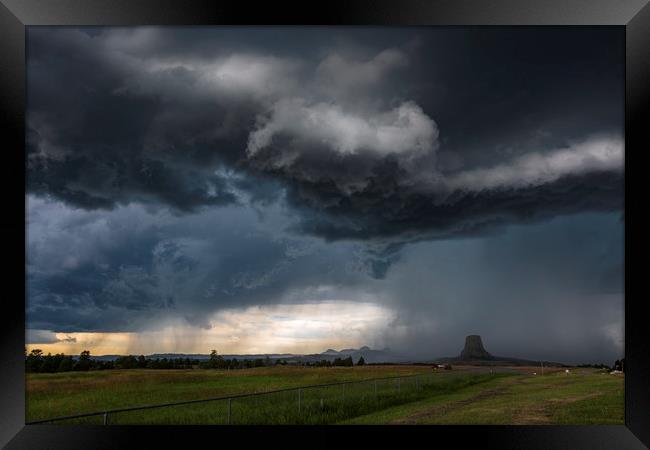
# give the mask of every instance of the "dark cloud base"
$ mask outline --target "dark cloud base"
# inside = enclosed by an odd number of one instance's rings
[[[545,186],[514,190],[509,189],[464,195],[438,206],[431,197],[418,194],[409,195],[394,188],[395,184],[385,178],[376,183],[372,182],[367,190],[350,196],[343,195],[326,182],[305,185],[295,184],[290,191],[289,201],[297,209],[304,208],[303,218],[296,230],[322,237],[328,240],[350,239],[359,240],[402,238],[407,242],[422,239],[443,239],[481,236],[507,224],[516,223],[531,223],[560,215],[573,214],[588,211],[600,211],[604,212],[621,210],[623,206],[624,177],[621,173],[599,173],[586,176],[571,176]]]
[[[589,173],[530,188],[511,188],[475,193],[460,190],[446,196],[442,205],[436,191],[425,194],[406,183],[410,174],[397,156],[377,157],[368,152],[336,157],[309,144],[290,165],[273,165],[278,152],[266,151],[249,160],[245,153],[248,137],[266,107],[248,96],[238,99],[212,93],[192,94],[202,80],[196,70],[178,69],[150,73],[144,81],[140,79],[152,63],[193,57],[206,63],[228,52],[237,33],[220,46],[203,28],[192,32],[177,30],[133,33],[108,29],[89,35],[77,30],[38,28],[28,32],[28,193],[52,196],[78,208],[107,209],[135,202],[167,207],[181,214],[236,202],[235,189],[246,191],[254,198],[279,197],[286,189],[290,204],[302,217],[301,231],[330,239],[366,239],[398,237],[410,232],[436,237],[474,234],[499,222],[522,221],[590,210],[610,210],[621,206],[621,175],[614,173]],[[419,50],[456,48],[468,57],[449,61],[442,72],[411,55],[415,69],[407,72],[413,87],[408,94],[424,104],[431,103],[428,79],[435,73],[448,84],[445,92],[485,89],[486,95],[472,99],[472,109],[503,106],[494,96],[496,91],[515,102],[512,118],[505,109],[498,117],[469,115],[462,121],[467,130],[466,151],[458,137],[451,146],[469,168],[491,155],[492,161],[502,162],[505,158],[494,150],[474,151],[475,141],[501,136],[502,142],[492,148],[519,147],[521,153],[531,142],[502,135],[524,106],[535,112],[537,123],[519,123],[516,128],[535,136],[535,127],[542,127],[554,139],[536,144],[553,149],[580,130],[583,136],[618,127],[614,115],[607,126],[600,115],[591,125],[584,123],[596,111],[621,109],[622,105],[607,92],[608,105],[595,109],[591,105],[593,84],[601,86],[607,78],[610,88],[620,88],[621,74],[614,69],[593,74],[593,83],[585,69],[617,61],[612,43],[620,37],[610,30],[591,30],[576,34],[563,51],[556,34],[529,30],[525,33],[440,32],[436,30],[402,35],[395,45],[420,41]],[[519,53],[525,44],[536,50],[539,60],[510,61],[515,92],[508,93],[505,77],[490,89],[467,78],[462,60],[484,60],[486,52],[494,54],[497,44]],[[587,34],[610,50],[605,53],[588,52],[571,67],[577,78],[568,73],[569,56],[582,47],[593,49],[593,43],[583,39]],[[263,41],[233,47],[235,54],[276,54],[281,50]],[[368,94],[378,98],[405,95],[404,88],[389,77],[383,86],[378,86]],[[561,103],[554,93],[565,90],[571,85],[571,104],[552,109],[549,102]],[[275,179],[278,187],[261,194],[257,180],[260,176]],[[281,152],[305,144],[286,138],[273,144]],[[350,193],[341,188],[342,182],[359,181],[367,184],[362,190]],[[237,186],[217,172],[220,168],[241,174]],[[431,104],[431,116],[446,123],[445,108]],[[574,127],[544,125],[550,120],[559,123],[563,114]],[[310,54],[299,52],[291,56],[318,65]],[[538,54],[544,40],[556,53]],[[485,74],[487,78],[510,75],[499,70]],[[452,85],[453,66],[457,65],[461,76]],[[319,40],[318,30],[304,35]],[[372,66],[359,65],[357,70],[373,70]],[[505,63],[503,52],[492,55]],[[538,73],[523,80],[520,73]],[[552,88],[547,84],[553,76],[557,84]],[[324,48],[327,40],[314,46]],[[539,106],[530,96],[538,96]]]

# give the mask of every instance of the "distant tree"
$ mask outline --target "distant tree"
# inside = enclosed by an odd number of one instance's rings
[[[71,356],[65,356],[60,362],[58,368],[57,367],[57,372],[67,372],[72,371],[74,366],[74,362]]]
[[[40,372],[43,362],[42,349],[32,349],[26,359],[25,364],[26,362],[25,368],[27,372]]]
[[[219,355],[216,350],[211,350],[209,358],[207,361],[203,361],[199,363],[199,367],[205,369],[215,369],[219,368],[224,369],[228,367],[228,363],[224,359],[224,358]]]
[[[617,370],[623,372],[625,371],[625,359],[623,358],[620,360],[617,359],[614,363],[613,370]]]
[[[139,367],[138,360],[132,354],[127,356],[122,356],[118,357],[115,361],[115,367],[122,369],[134,369]]]
[[[98,360],[94,360],[93,363],[93,369],[100,370],[108,370],[115,369],[115,362],[111,360],[105,361]]]
[[[351,367],[353,366],[353,361],[351,356],[346,357],[348,358],[343,359],[336,357],[332,363],[332,366],[336,366]]]
[[[41,367],[41,372],[50,373],[54,373],[58,371],[61,361],[65,358],[63,354],[59,354],[51,355],[49,352],[48,355],[43,358],[43,363]]]
[[[365,361],[363,357],[364,356],[361,356],[358,361],[357,364],[357,366],[360,366],[365,365]]]
[[[90,351],[85,350],[80,353],[79,360],[75,363],[73,370],[78,371],[89,371],[92,365],[92,361],[90,358]]]

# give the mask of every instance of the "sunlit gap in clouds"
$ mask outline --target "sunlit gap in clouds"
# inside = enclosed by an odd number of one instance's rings
[[[38,348],[46,352],[72,354],[77,354],[84,350],[90,350],[93,355],[118,354],[190,353],[209,353],[212,348],[223,354],[319,353],[329,348],[337,349],[367,345],[378,347],[383,345],[381,335],[395,318],[393,311],[373,303],[342,300],[328,300],[314,303],[267,305],[236,309],[226,309],[215,313],[209,320],[210,327],[200,328],[180,319],[162,324],[157,328],[139,332],[98,332],[54,333],[56,342],[32,342],[27,345],[27,350]]]

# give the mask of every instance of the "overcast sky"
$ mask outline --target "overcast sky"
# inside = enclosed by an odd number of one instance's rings
[[[49,351],[115,353],[207,352],[214,347],[222,353],[318,352],[330,348],[370,345],[429,358],[459,354],[466,334],[481,334],[487,350],[498,355],[572,362],[607,362],[623,356],[623,157],[624,34],[620,29],[579,27],[287,28],[107,28],[29,27],[27,35],[27,343]]]

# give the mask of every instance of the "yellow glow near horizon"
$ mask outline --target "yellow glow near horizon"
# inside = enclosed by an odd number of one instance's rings
[[[47,353],[79,354],[82,350],[88,350],[94,355],[117,354],[188,353],[208,353],[212,348],[223,354],[310,353],[321,352],[328,348],[338,349],[366,345],[382,345],[376,340],[395,317],[390,311],[375,304],[344,301],[329,301],[311,304],[294,304],[259,306],[242,309],[223,310],[210,317],[210,328],[201,328],[179,320],[163,324],[159,328],[140,332],[120,332],[110,333],[102,332],[56,333],[57,343],[35,342],[27,345],[27,352],[37,347]]]
[[[45,354],[50,353],[78,354],[84,350],[90,350],[92,354],[98,355],[111,354],[119,354],[121,349],[129,348],[137,333],[112,333],[90,332],[80,332],[76,333],[55,333],[56,338],[62,340],[54,343],[31,343],[26,345],[28,352],[34,349],[41,349]]]

